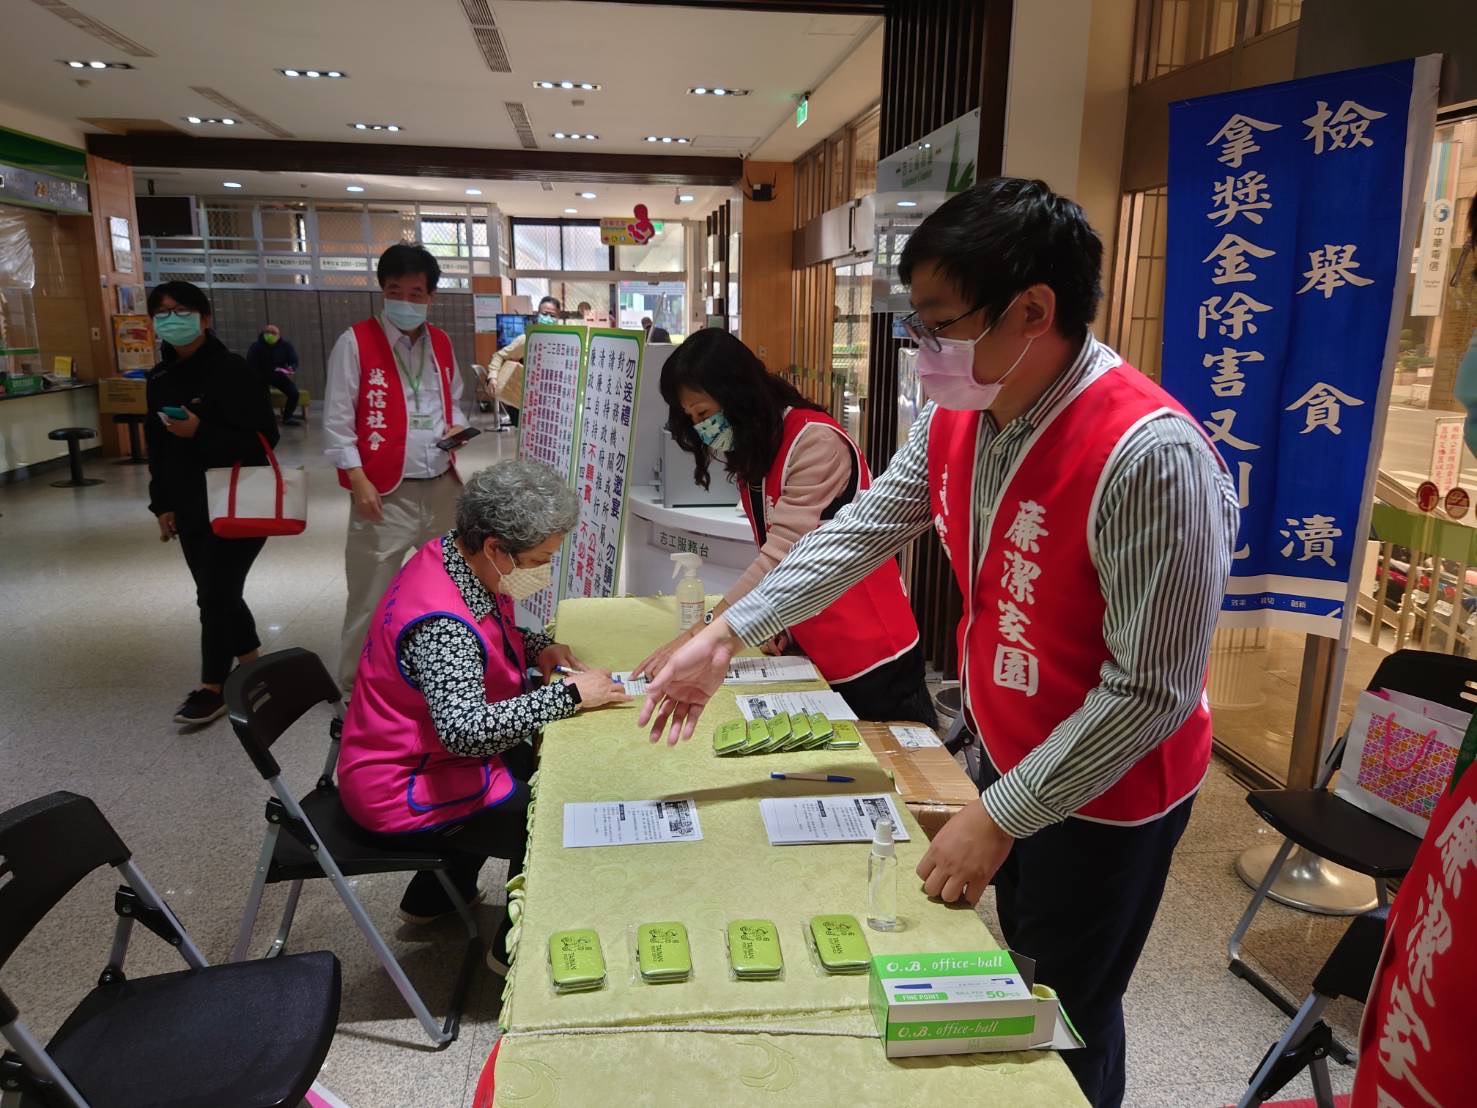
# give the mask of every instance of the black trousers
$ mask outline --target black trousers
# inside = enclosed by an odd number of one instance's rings
[[[495,857],[507,860],[509,878],[521,873],[527,844],[527,812],[531,795],[527,781],[537,767],[530,745],[521,743],[503,754],[504,765],[515,779],[515,790],[500,805],[483,809],[469,818],[432,830],[382,837],[396,844],[412,848],[430,847],[448,853],[453,861],[448,874],[458,889],[469,895],[474,888],[478,872],[487,859]]]
[[[291,418],[298,404],[300,394],[293,377],[280,369],[275,369],[272,373],[271,381],[273,386],[283,392],[285,399],[282,416],[284,420]]]
[[[839,693],[860,719],[872,721],[916,721],[937,728],[938,719],[925,685],[924,662],[920,643],[907,652],[855,680],[832,685],[833,690]]]
[[[244,599],[244,585],[249,570],[264,546],[265,539],[223,539],[215,535],[207,523],[199,525],[181,525],[177,536],[195,584],[201,629],[201,683],[220,685],[229,673],[234,659],[259,648],[260,643],[252,614]]]
[[[1037,960],[1037,981],[1056,990],[1067,1013],[1087,1045],[1061,1054],[1094,1108],[1118,1108],[1125,1090],[1125,1037],[1122,1000],[1160,903],[1173,853],[1189,819],[1193,796],[1159,819],[1135,827],[1101,824],[1072,817],[1017,842],[994,879],[1003,940],[1011,949]],[[982,790],[999,777],[987,758],[982,758],[978,782]]]

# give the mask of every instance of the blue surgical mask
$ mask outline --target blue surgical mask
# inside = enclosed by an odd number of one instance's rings
[[[384,313],[389,322],[401,330],[408,332],[416,330],[427,321],[428,304],[386,298],[384,302]]]
[[[702,442],[711,450],[719,452],[726,452],[732,449],[734,440],[733,430],[724,412],[720,411],[694,425],[694,430]]]
[[[554,324],[558,323],[558,318],[552,314],[546,313],[539,313],[536,321],[540,324]]]
[[[160,339],[177,348],[188,344],[200,337],[202,330],[201,316],[194,312],[181,316],[171,311],[158,314],[153,317],[155,330]]]

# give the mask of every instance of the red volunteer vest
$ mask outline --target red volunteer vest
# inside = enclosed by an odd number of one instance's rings
[[[351,329],[357,345],[360,374],[355,424],[362,468],[376,490],[382,495],[392,492],[402,482],[408,426],[408,415],[398,367],[384,329],[376,318],[356,322]],[[438,373],[445,423],[452,425],[451,378],[454,357],[449,336],[443,330],[427,324],[435,367]],[[347,472],[341,469],[337,476],[342,487],[351,488]]]
[[[895,559],[889,559],[819,614],[789,629],[792,636],[828,682],[838,684],[856,679],[909,651],[919,640],[918,630]],[[791,452],[800,435],[813,425],[826,426],[842,436],[856,460],[859,492],[870,485],[870,471],[856,446],[828,414],[814,410],[793,408],[785,415],[781,445],[764,482],[762,510],[767,518],[768,511],[781,497]],[[745,492],[740,499],[759,546],[763,541],[750,496]]]
[[[990,522],[989,540],[974,577],[974,485],[980,413],[936,409],[929,429],[928,458],[933,519],[966,600],[958,635],[964,699],[992,763],[1001,774],[1008,772],[1083,704],[1110,655],[1102,630],[1106,604],[1094,557],[1097,500],[1108,464],[1129,432],[1150,417],[1166,410],[1184,412],[1175,400],[1122,361],[1079,388],[1039,429],[1006,481]],[[1181,727],[1141,758],[1105,792],[1074,813],[1101,823],[1138,824],[1160,817],[1196,791],[1208,768],[1211,745],[1210,715],[1204,697]]]

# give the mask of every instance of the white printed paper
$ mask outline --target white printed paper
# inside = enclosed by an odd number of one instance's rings
[[[737,696],[736,701],[745,721],[760,718],[769,719],[779,713],[816,712],[822,713],[832,720],[848,720],[855,721],[859,718],[840,694],[829,690],[822,691],[780,692]]]
[[[564,804],[564,847],[571,848],[697,841],[703,838],[695,800],[687,798],[674,800],[654,800],[572,803]]]
[[[807,658],[793,656],[771,657],[740,657],[733,660],[724,679],[724,684],[752,684],[819,680],[818,672]],[[614,681],[623,685],[629,696],[644,695],[648,679],[624,672],[611,674]],[[856,718],[843,716],[833,716],[833,718]]]
[[[894,838],[905,841],[909,839],[890,794],[842,794],[791,798],[770,797],[760,800],[760,811],[770,844],[775,846],[848,842],[870,842],[874,836],[875,822],[883,818],[892,820]]]
[[[909,749],[917,749],[927,747],[941,747],[943,743],[932,729],[921,726],[908,726],[892,725],[889,729],[902,747]]]

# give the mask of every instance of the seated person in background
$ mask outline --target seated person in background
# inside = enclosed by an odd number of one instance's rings
[[[488,364],[489,390],[500,397],[514,376],[522,373],[526,347],[526,335],[520,335],[506,346],[496,352]],[[547,296],[539,301],[535,322],[541,324],[556,324],[560,322],[561,304],[557,298]],[[503,404],[509,415],[512,427],[518,426],[519,409],[504,400]],[[521,388],[515,393],[521,396]]]
[[[300,424],[293,414],[298,404],[299,391],[295,383],[295,373],[298,366],[298,355],[293,345],[282,337],[277,324],[267,324],[248,350],[246,356],[247,365],[259,374],[268,387],[280,390],[285,396],[282,418],[283,426],[294,426]]]
[[[480,471],[468,481],[457,502],[455,530],[424,545],[400,570],[373,614],[343,728],[337,780],[345,809],[357,824],[402,846],[447,851],[457,860],[449,876],[469,904],[479,897],[477,875],[489,856],[507,859],[510,878],[521,872],[527,835],[528,779],[535,767],[531,741],[545,723],[628,698],[607,672],[586,671],[531,691],[526,668],[534,664],[548,680],[558,667],[585,669],[568,648],[515,625],[513,600],[528,597],[550,583],[550,561],[579,516],[579,500],[560,477],[541,463],[512,459]],[[426,923],[454,909],[435,874],[421,871],[410,881],[399,907],[407,922]],[[489,966],[505,973],[507,919],[489,949]]]
[[[650,317],[642,317],[641,326],[645,334],[645,340],[649,343],[671,343],[670,333],[666,329],[654,326],[654,320]]]

